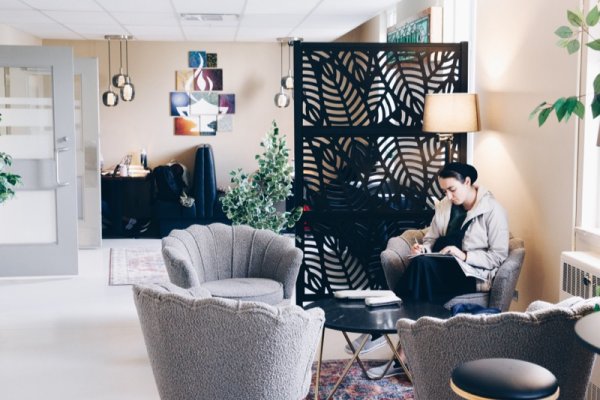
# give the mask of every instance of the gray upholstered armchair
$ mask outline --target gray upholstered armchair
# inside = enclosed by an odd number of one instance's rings
[[[290,299],[293,293],[303,255],[301,250],[295,247],[293,240],[268,230],[259,230],[243,225],[231,226],[219,223],[207,225],[193,225],[184,230],[174,230],[166,237],[162,239],[162,253],[171,282],[178,286],[185,288],[200,286],[208,290],[212,296],[250,301],[260,301],[276,305],[284,299]]]
[[[493,281],[490,292],[471,293],[458,296],[446,303],[447,308],[458,303],[472,303],[487,307],[494,307],[506,312],[509,308],[525,255],[524,240],[511,236],[509,243],[509,254],[507,259],[501,264]],[[408,265],[411,246],[416,240],[421,244],[427,229],[419,230],[409,229],[400,235],[389,240],[386,248],[381,254],[381,260],[383,269],[388,285],[391,290],[397,291],[397,286]]]
[[[305,311],[296,305],[288,305],[275,307],[264,303],[215,298],[210,298],[210,294],[199,286],[187,290],[171,284],[134,286],[134,298],[159,394],[162,400],[190,400],[209,399],[232,400],[295,400],[303,398],[308,394],[311,378],[311,367],[324,321],[324,312],[318,308]]]
[[[413,376],[415,399],[427,400],[434,399],[460,399],[451,391],[449,382],[453,369],[464,362],[484,358],[512,358],[532,362],[546,368],[557,377],[561,393],[570,400],[583,399],[595,355],[579,343],[574,330],[574,324],[580,318],[593,310],[593,304],[600,302],[600,297],[589,300],[572,298],[555,305],[540,301],[532,302],[525,313],[511,312],[488,315],[461,314],[446,320],[424,317],[417,320],[400,319],[397,324],[400,343],[406,355],[408,364]]]

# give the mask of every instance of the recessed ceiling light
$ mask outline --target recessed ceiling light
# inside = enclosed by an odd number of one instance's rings
[[[239,14],[217,14],[195,13],[181,13],[180,16],[182,20],[189,21],[195,21],[211,23],[216,23],[237,22],[239,18]]]

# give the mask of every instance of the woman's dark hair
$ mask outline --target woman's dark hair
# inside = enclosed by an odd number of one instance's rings
[[[472,166],[468,164],[456,162],[446,164],[439,172],[438,175],[441,178],[454,178],[458,180],[462,183],[464,183],[466,177],[469,177],[472,185],[475,182],[478,176],[477,170]]]

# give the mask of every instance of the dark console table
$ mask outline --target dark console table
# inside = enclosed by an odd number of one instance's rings
[[[101,181],[102,207],[103,219],[107,220],[107,227],[103,231],[103,238],[128,237],[132,237],[143,236],[140,232],[140,226],[144,225],[147,229],[152,217],[153,187],[153,180],[152,173],[142,177],[126,177],[107,175],[103,175]],[[132,225],[132,219],[135,219],[136,223]],[[146,230],[145,233],[151,232]],[[127,229],[129,225],[131,229]]]

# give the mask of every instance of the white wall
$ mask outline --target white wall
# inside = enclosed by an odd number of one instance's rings
[[[0,24],[0,45],[41,45],[42,41],[38,38],[34,36],[24,33],[13,28],[5,25]]]
[[[287,135],[289,148],[293,150],[293,101],[287,109],[276,108],[272,99],[279,88],[280,74],[280,49],[278,43],[214,43],[138,42],[134,40],[129,45],[129,62],[130,72],[136,91],[136,99],[129,103],[121,102],[115,108],[100,107],[101,147],[105,165],[116,164],[128,151],[138,154],[141,148],[147,148],[149,165],[153,167],[165,163],[174,158],[192,168],[195,147],[201,143],[209,143],[213,146],[218,185],[226,187],[229,183],[229,172],[240,167],[249,172],[254,171],[257,167],[254,156],[262,151],[259,144],[270,126],[272,120],[276,120],[282,133]],[[169,92],[175,91],[175,70],[188,69],[187,58],[188,50],[204,50],[218,54],[218,67],[223,69],[223,93],[234,93],[236,97],[236,112],[233,118],[234,132],[219,132],[216,136],[174,136],[173,131],[173,118],[169,114]],[[54,41],[45,40],[43,45],[61,45],[72,46],[76,56],[99,58],[99,81],[101,94],[108,88],[107,42],[101,41]],[[118,67],[118,45],[113,47],[112,74]],[[287,72],[287,54],[284,48],[284,68]]]
[[[524,267],[519,280],[520,301],[517,308],[522,308],[534,299],[558,300],[559,270],[560,251],[571,249],[574,223],[575,157],[576,131],[574,122],[558,124],[553,115],[543,128],[538,128],[536,122],[527,120],[530,111],[543,100],[552,101],[558,97],[577,93],[578,61],[577,56],[568,56],[565,50],[555,46],[556,37],[553,33],[557,27],[566,23],[566,10],[578,7],[578,0],[551,2],[543,0],[504,0],[477,2],[475,41],[476,65],[475,88],[480,97],[483,130],[475,135],[474,160],[484,181],[509,212],[511,231],[525,240],[527,253]]]

